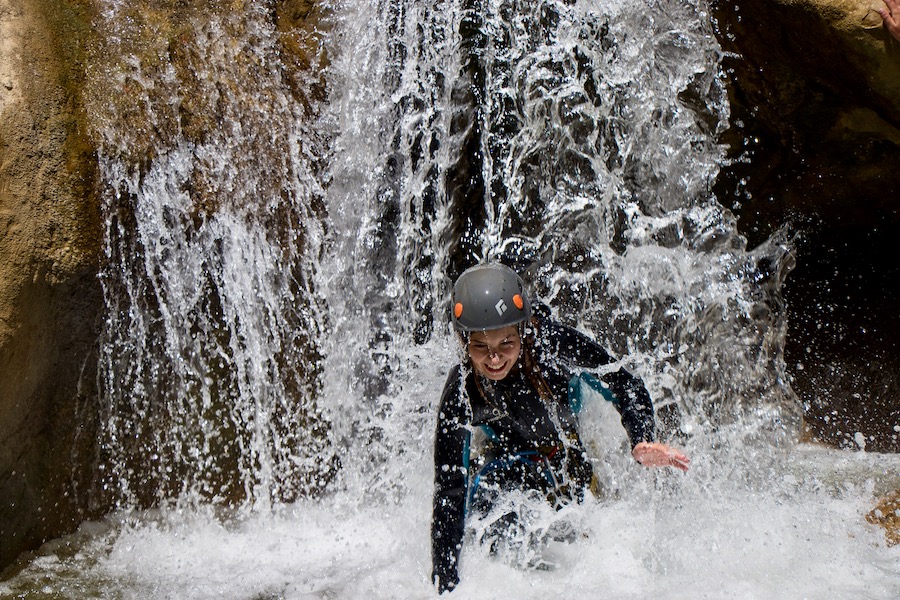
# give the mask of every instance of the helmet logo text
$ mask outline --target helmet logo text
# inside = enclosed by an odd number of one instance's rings
[[[502,316],[506,311],[507,307],[503,299],[501,299],[496,303],[495,308],[498,314],[498,315]]]

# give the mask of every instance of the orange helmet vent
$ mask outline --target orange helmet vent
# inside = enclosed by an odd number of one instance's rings
[[[512,299],[515,306],[521,311],[524,307],[524,303],[523,299],[519,294],[515,294]]]
[[[460,318],[463,312],[463,307],[462,303],[456,303],[454,308],[454,312],[456,319]]]

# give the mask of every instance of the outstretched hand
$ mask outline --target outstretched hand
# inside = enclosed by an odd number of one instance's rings
[[[660,467],[671,466],[686,472],[689,467],[690,459],[685,455],[679,451],[665,444],[657,442],[640,442],[634,448],[632,452],[633,457],[641,464],[648,467]]]
[[[900,0],[883,0],[885,7],[878,10],[887,29],[894,38],[900,41]]]

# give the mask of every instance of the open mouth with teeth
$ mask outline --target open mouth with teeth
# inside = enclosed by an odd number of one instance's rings
[[[487,363],[481,363],[486,375],[501,375],[508,371],[511,366],[510,361],[504,361],[503,363],[497,366]]]

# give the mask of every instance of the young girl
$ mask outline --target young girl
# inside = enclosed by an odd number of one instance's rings
[[[450,370],[441,398],[435,441],[435,486],[432,526],[433,580],[440,592],[454,589],[459,580],[458,567],[467,511],[487,512],[500,493],[510,490],[535,490],[557,506],[582,499],[586,489],[592,489],[593,471],[578,435],[576,419],[581,385],[589,385],[615,404],[631,443],[633,457],[644,466],[670,466],[686,471],[690,460],[678,451],[654,440],[654,414],[651,400],[642,382],[622,368],[598,378],[584,371],[612,363],[611,355],[585,335],[551,320],[546,307],[532,305],[521,279],[513,270],[495,263],[468,268],[456,281],[452,295],[452,321],[467,349],[468,360]],[[490,449],[485,465],[471,478],[469,470],[469,445],[476,426],[486,434]]]

